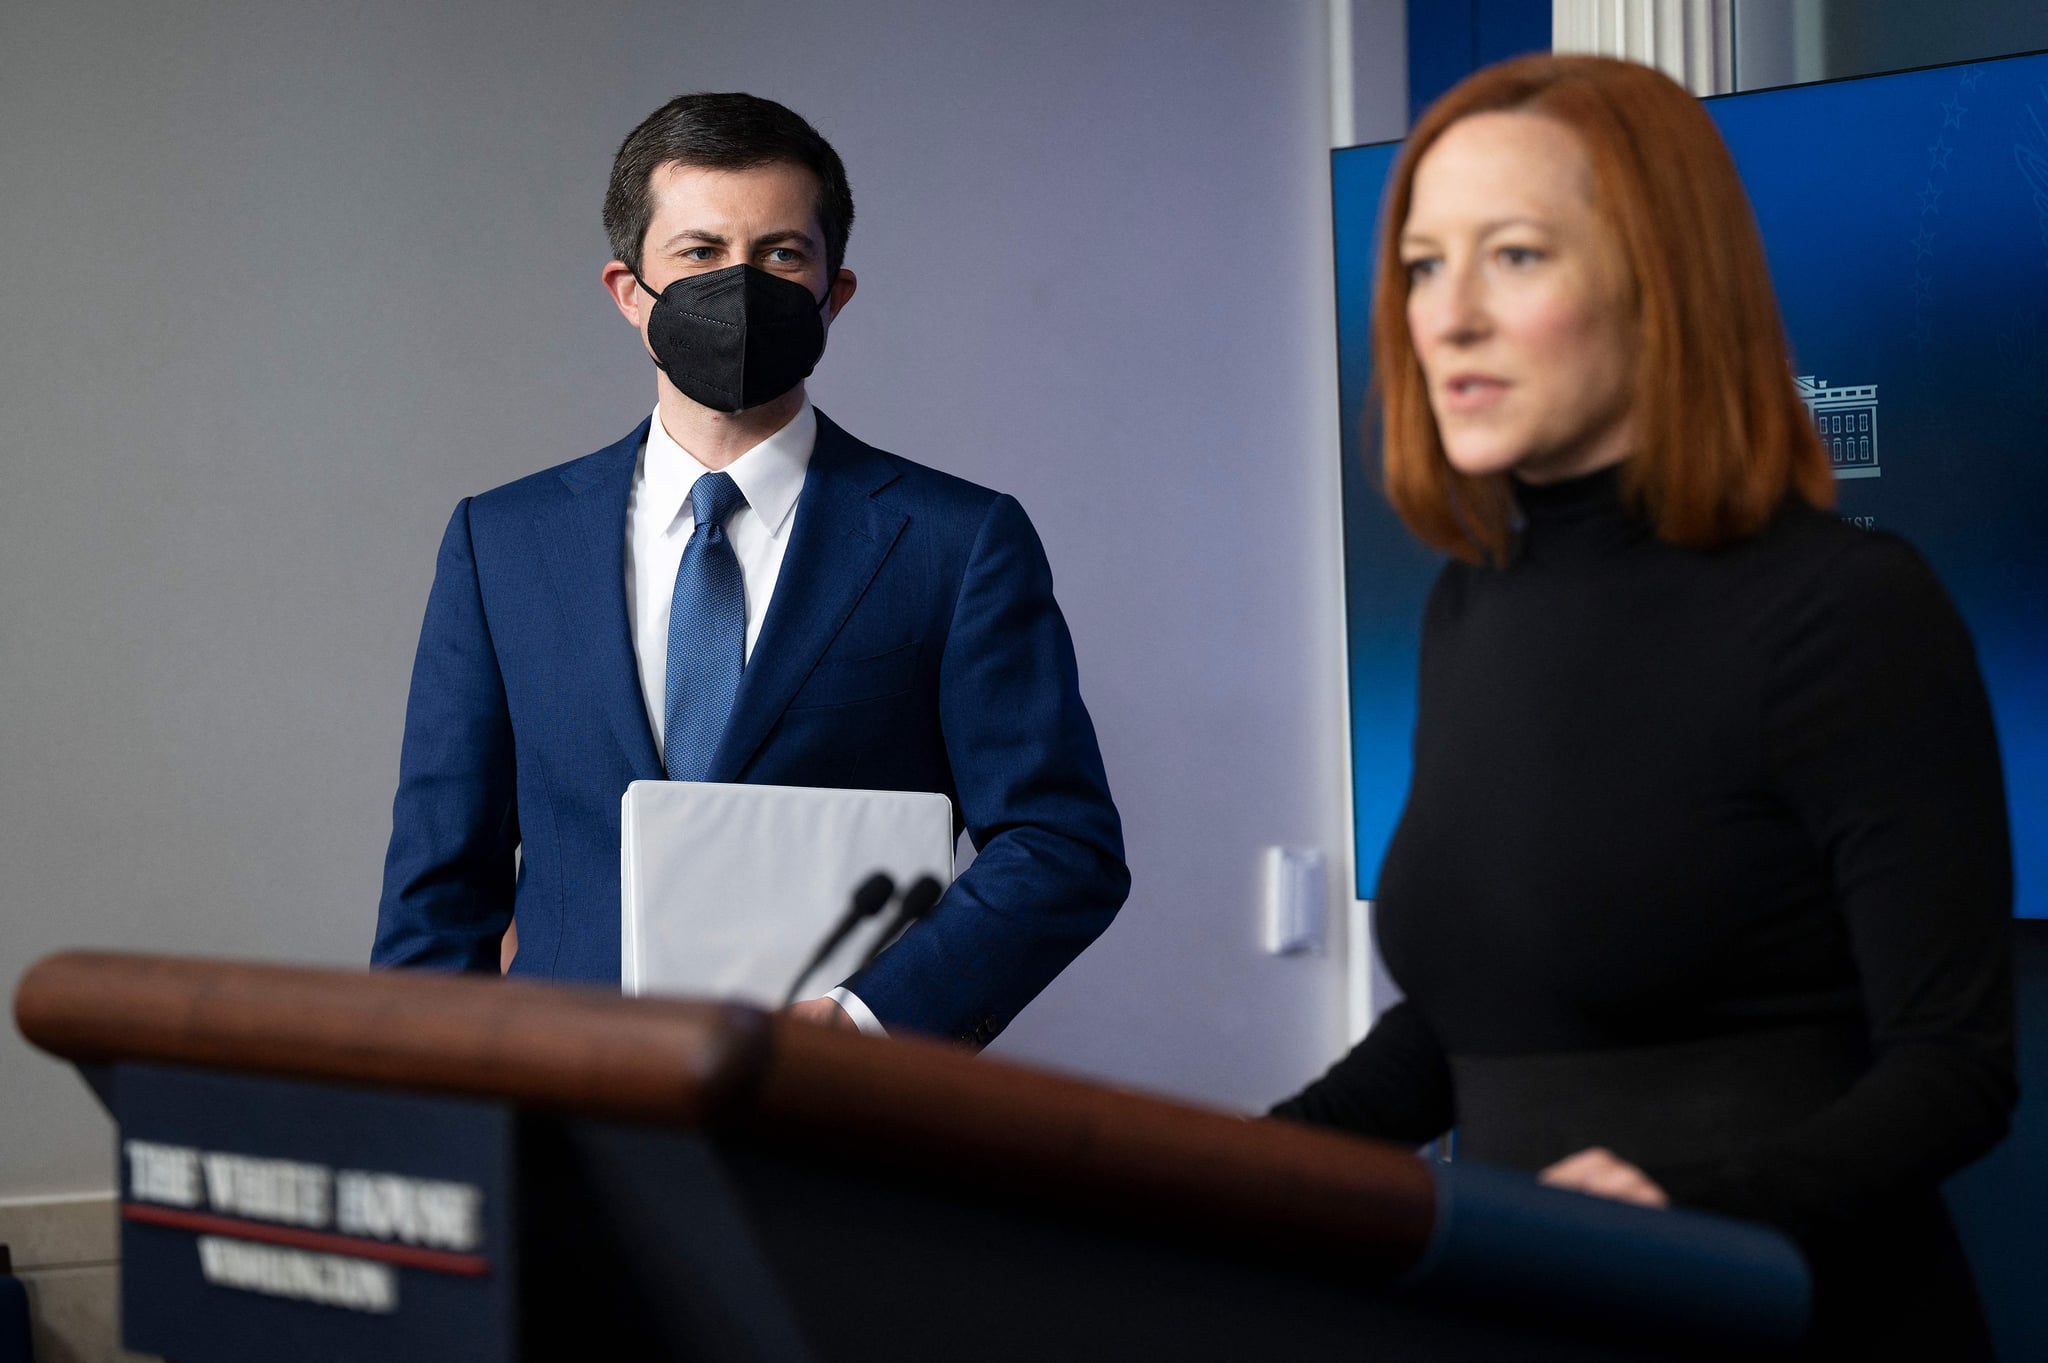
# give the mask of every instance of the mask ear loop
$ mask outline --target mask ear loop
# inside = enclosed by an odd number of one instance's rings
[[[658,371],[667,374],[668,370],[659,358],[653,353],[651,345],[643,336],[643,343],[650,361]],[[639,288],[645,291],[659,303],[662,296],[645,283],[637,273],[629,267],[629,271]]]

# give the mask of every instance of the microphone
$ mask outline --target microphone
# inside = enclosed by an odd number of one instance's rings
[[[803,984],[845,940],[859,923],[881,911],[895,894],[895,884],[889,875],[877,872],[864,881],[855,891],[849,908],[812,955],[791,985],[783,1003],[785,1008],[794,1002]]]
[[[868,968],[908,928],[929,914],[943,895],[945,887],[934,877],[927,875],[915,882],[904,894],[894,918],[878,937],[854,974]]]

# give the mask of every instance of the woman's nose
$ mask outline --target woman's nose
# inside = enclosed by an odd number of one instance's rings
[[[1442,344],[1466,344],[1485,335],[1490,325],[1482,279],[1475,270],[1447,268],[1434,281],[1425,298],[1415,300],[1421,305],[1417,341]]]

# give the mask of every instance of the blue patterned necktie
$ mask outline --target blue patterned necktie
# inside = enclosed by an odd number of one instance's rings
[[[664,758],[669,780],[708,780],[714,754],[727,726],[745,661],[745,589],[741,571],[723,523],[747,501],[726,472],[700,474],[689,494],[696,526],[683,552],[672,595],[665,683]]]

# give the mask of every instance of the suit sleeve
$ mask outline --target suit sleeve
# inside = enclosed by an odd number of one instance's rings
[[[958,591],[939,665],[939,721],[962,816],[978,855],[930,915],[848,985],[890,1029],[902,1027],[985,1045],[1107,926],[1129,891],[1119,819],[1111,799],[1093,727],[1079,694],[1074,648],[1053,594],[1051,572],[1039,540],[1019,504],[1004,495],[994,500],[979,529]]]
[[[500,939],[512,919],[517,826],[513,740],[505,690],[483,610],[467,498],[456,509],[442,541],[412,676],[372,964],[497,971]]]
[[[1935,1184],[1988,1149],[2004,1132],[2016,1095],[2009,932],[2013,885],[2003,784],[1988,704],[1965,627],[1931,572],[1902,542],[1874,535],[1832,564],[1827,585],[1781,643],[1767,710],[1768,735],[1781,789],[1826,857],[1861,982],[1873,1051],[1871,1065],[1846,1093],[1797,1126],[1722,1163],[1650,1171],[1678,1201],[1775,1223],[1802,1238],[1848,1233],[1873,1207]]]

